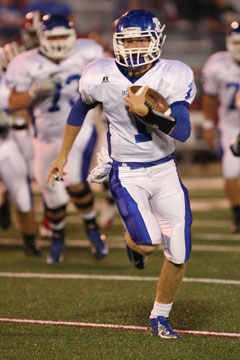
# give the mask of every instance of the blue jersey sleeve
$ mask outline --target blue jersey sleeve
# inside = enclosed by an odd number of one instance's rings
[[[172,117],[176,119],[177,121],[175,127],[170,136],[182,142],[185,142],[189,137],[191,133],[191,125],[189,112],[188,107],[189,109],[189,105],[187,102],[183,101],[179,101],[174,103],[169,107],[171,107]]]
[[[67,120],[67,124],[74,126],[82,126],[83,123],[86,115],[89,110],[95,107],[98,103],[96,102],[90,105],[87,104],[82,101],[81,96],[75,103],[72,108],[68,116]]]

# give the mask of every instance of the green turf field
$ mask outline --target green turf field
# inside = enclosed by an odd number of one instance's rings
[[[184,281],[175,302],[171,315],[171,321],[173,328],[192,331],[191,335],[182,334],[181,340],[166,340],[147,336],[145,331],[155,295],[156,280],[163,260],[162,250],[149,257],[148,267],[143,271],[135,270],[129,262],[125,252],[121,222],[117,214],[114,224],[105,231],[110,249],[109,257],[99,261],[92,257],[81,223],[76,212],[70,207],[67,219],[68,245],[65,255],[65,260],[62,264],[46,265],[45,260],[49,244],[47,240],[41,240],[43,256],[37,259],[26,258],[22,250],[21,241],[13,223],[8,231],[1,231],[0,248],[0,318],[5,320],[0,323],[0,360],[55,359],[81,360],[136,359],[152,360],[159,359],[176,360],[187,359],[239,360],[240,344],[240,234],[232,235],[229,231],[231,218],[222,189],[218,182],[214,189],[214,178],[209,179],[209,186],[203,186],[203,180],[193,186],[186,177],[186,185],[190,184],[189,190],[193,211],[193,250],[185,275]],[[41,197],[35,192],[36,215],[39,222],[41,216]],[[27,319],[44,320],[44,324],[19,322]],[[99,193],[97,199],[97,206],[101,211],[103,200]],[[109,324],[115,324],[115,328],[103,328]],[[13,319],[20,319],[14,324]],[[5,322],[7,317],[11,322]],[[223,332],[226,337],[220,336]]]

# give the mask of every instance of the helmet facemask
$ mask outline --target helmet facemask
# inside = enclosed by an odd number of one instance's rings
[[[39,50],[46,56],[50,58],[59,59],[63,59],[69,56],[72,52],[75,46],[76,40],[76,34],[74,29],[68,29],[64,27],[57,27],[50,30],[46,30],[40,33],[39,37],[40,45]]]
[[[240,62],[240,34],[235,34],[235,36],[228,36],[226,39],[226,47],[227,49],[230,53],[235,61]]]
[[[156,29],[150,28],[144,30],[139,26],[133,26],[129,27],[119,26],[121,31],[116,31],[113,35],[113,48],[117,63],[125,67],[128,67],[128,71],[135,67],[135,69],[151,63],[159,59],[166,36],[162,34],[165,27],[165,25],[161,26],[157,18],[151,19],[153,24],[157,24]],[[144,38],[142,37],[150,39],[148,47],[125,48],[124,44],[124,40],[129,39]],[[124,15],[123,18],[124,21]],[[118,24],[117,27],[118,30]]]

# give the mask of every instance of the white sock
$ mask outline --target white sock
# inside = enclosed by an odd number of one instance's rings
[[[151,312],[150,318],[155,318],[159,316],[161,316],[168,317],[172,307],[173,303],[174,302],[167,304],[163,304],[156,301],[155,300],[153,308]]]
[[[94,209],[95,210],[91,210],[90,212],[83,214],[81,214],[81,218],[85,220],[91,220],[91,219],[96,217],[96,210]]]

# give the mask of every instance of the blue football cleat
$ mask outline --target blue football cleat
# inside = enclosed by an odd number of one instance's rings
[[[50,253],[48,254],[46,262],[48,263],[46,264],[50,264],[63,262],[64,258],[63,251],[64,253],[65,245],[65,241],[61,241],[56,239],[53,239],[51,245]]]
[[[126,250],[128,257],[130,261],[133,265],[135,267],[141,270],[142,268],[143,270],[146,266],[147,261],[147,257],[142,255],[141,254],[137,252],[132,249],[126,244]]]
[[[91,245],[91,250],[94,255],[98,258],[100,259],[105,257],[108,253],[108,249],[107,245],[105,241],[105,237],[103,234],[102,235],[98,229],[94,229],[96,230],[91,230],[87,231],[87,235],[90,241]]]
[[[149,325],[147,331],[148,335],[153,336],[158,336],[162,338],[171,339],[178,339],[181,337],[174,331],[173,331],[169,324],[169,319],[165,317],[161,316],[156,317],[158,318],[150,318],[149,321]]]

